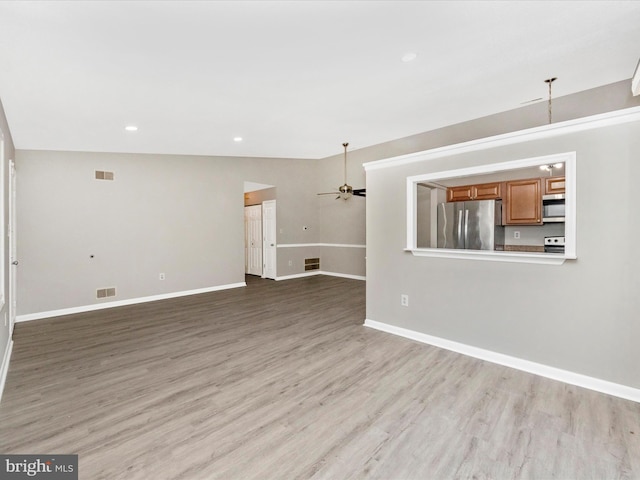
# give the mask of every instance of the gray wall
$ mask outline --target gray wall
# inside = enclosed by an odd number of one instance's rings
[[[9,247],[6,234],[1,237],[0,247],[4,250],[5,265],[4,286],[3,294],[6,301],[0,309],[0,362],[2,362],[8,349],[11,339],[11,335],[8,318],[9,282],[9,270],[10,266],[9,255]],[[2,202],[4,206],[5,229],[7,228],[9,216],[8,210],[9,172],[9,160],[14,159],[15,151],[14,146],[2,104],[0,101],[0,130],[2,130],[4,137],[4,157],[5,161],[2,190],[3,194]]]
[[[212,157],[36,151],[17,151],[18,181],[19,255],[21,263],[19,272],[18,313],[23,315],[102,303],[244,282],[244,180],[277,186],[278,243],[317,243],[315,196],[314,163],[305,160]],[[96,288],[115,287],[119,295],[106,299],[96,299]],[[115,181],[94,180],[95,169],[115,172]],[[166,273],[166,281],[158,280],[159,272]],[[296,263],[295,268],[303,269],[300,261]],[[304,232],[303,224],[313,227]]]
[[[363,163],[481,138],[548,124],[548,106],[546,100],[527,106],[458,124],[363,148],[353,143],[349,145],[347,178],[350,185],[357,188],[368,187],[369,178],[365,179]],[[553,122],[559,122],[640,105],[640,97],[632,97],[630,89],[630,79],[578,93],[553,99]],[[365,220],[368,203],[361,198],[350,199],[346,202],[336,200],[331,196],[318,197],[318,217],[321,242],[332,243],[365,244]],[[343,153],[332,156],[318,161],[317,192],[330,191],[343,183]],[[337,265],[351,265],[349,273],[361,272],[364,276],[366,269],[365,252],[361,249],[342,250],[331,248],[323,248],[323,262],[333,268]],[[508,239],[508,244],[521,245],[539,241],[539,235],[523,227],[520,240]],[[340,151],[340,146],[336,144],[336,150]]]
[[[377,160],[462,142],[525,129],[548,124],[547,101],[541,101],[530,105],[484,117],[399,139],[392,139],[388,142],[368,147],[354,153],[364,162]],[[553,99],[553,119],[554,123],[622,109],[640,105],[640,96],[634,98],[631,93],[631,79]]]
[[[355,196],[347,200],[337,199],[335,195],[323,195],[316,198],[321,243],[339,245],[365,245],[366,198]],[[366,248],[361,248],[334,246],[324,246],[322,249],[321,270],[326,271],[362,277],[366,275]],[[316,192],[327,192],[336,191],[338,187],[344,184],[344,152],[336,155],[317,161],[316,186]],[[356,145],[350,145],[347,157],[348,161],[347,170],[347,183],[355,189],[365,188],[365,175],[362,164],[370,160],[363,150],[358,150]],[[336,150],[342,150],[342,145],[336,145]]]
[[[543,364],[634,387],[640,388],[640,351],[637,347],[640,330],[638,319],[640,282],[636,271],[640,259],[636,243],[640,235],[640,218],[633,210],[637,180],[640,176],[640,122],[557,137],[380,170],[370,170],[367,175],[368,202],[367,217],[367,318],[373,320]],[[578,259],[557,266],[416,257],[403,251],[406,241],[406,176],[564,152],[577,151],[577,233]],[[410,295],[409,307],[400,306],[400,294]]]
[[[417,185],[416,206],[417,223],[416,240],[416,246],[419,248],[429,248],[437,246],[432,244],[432,224],[435,216],[432,211],[432,203],[431,198],[433,189],[422,185]]]
[[[26,315],[109,302],[232,284],[244,281],[243,181],[276,185],[273,189],[250,193],[253,201],[264,191],[277,200],[277,244],[312,244],[308,247],[278,248],[277,275],[281,277],[304,273],[304,258],[320,257],[322,271],[359,276],[365,276],[365,248],[314,246],[319,242],[365,245],[365,198],[353,198],[346,202],[316,195],[325,183],[332,187],[342,184],[342,155],[336,161],[314,161],[294,159],[240,158],[36,151],[17,151],[18,172],[19,254],[20,258],[18,315]],[[117,297],[96,299],[95,289],[117,286]],[[359,186],[365,186],[361,160],[350,173]],[[94,170],[114,171],[115,181],[94,180]],[[166,273],[166,281],[157,279],[161,272]]]

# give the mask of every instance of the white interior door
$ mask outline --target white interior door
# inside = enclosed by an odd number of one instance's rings
[[[263,275],[265,278],[276,279],[277,272],[276,235],[276,200],[264,201],[262,205],[263,244],[264,271]]]
[[[245,207],[245,273],[255,275],[263,276],[263,271],[262,250],[263,246],[262,237],[262,205]]]
[[[17,309],[17,268],[18,264],[17,255],[16,228],[16,173],[15,164],[12,159],[9,163],[10,176],[9,183],[9,220],[8,224],[9,230],[8,234],[9,242],[9,253],[10,257],[9,268],[9,307],[10,331],[12,331],[15,324]]]

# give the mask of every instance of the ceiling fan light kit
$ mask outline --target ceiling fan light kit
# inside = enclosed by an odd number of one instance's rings
[[[347,200],[353,196],[357,196],[366,197],[366,189],[353,189],[347,182],[347,148],[349,144],[346,142],[342,144],[344,149],[344,184],[337,189],[338,191],[334,192],[318,193],[318,195],[337,195],[336,200],[339,199]]]

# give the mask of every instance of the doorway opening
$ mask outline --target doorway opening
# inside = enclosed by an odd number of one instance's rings
[[[276,186],[251,182],[244,182],[244,215],[245,237],[245,274],[258,276],[275,280],[277,275],[276,214]]]

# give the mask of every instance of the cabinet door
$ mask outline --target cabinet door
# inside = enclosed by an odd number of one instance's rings
[[[549,177],[545,178],[545,194],[556,194],[565,193],[565,176],[559,177]]]
[[[505,204],[505,224],[512,225],[540,224],[542,220],[541,215],[542,205],[541,178],[513,181],[505,182],[506,193]]]
[[[472,198],[475,200],[484,200],[497,199],[501,198],[501,182],[494,182],[496,183],[491,183],[475,185],[472,186]]]
[[[447,190],[447,202],[463,201],[467,201],[472,199],[472,188],[471,184],[466,186],[450,187]]]

